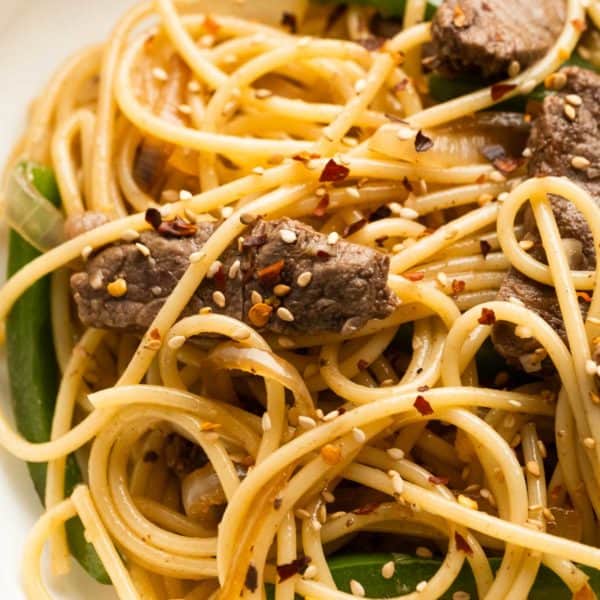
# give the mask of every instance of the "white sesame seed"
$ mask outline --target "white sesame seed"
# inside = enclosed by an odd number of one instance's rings
[[[419,546],[418,548],[417,546],[415,553],[417,557],[424,558],[432,558],[433,554],[431,550],[427,547]]]
[[[508,400],[508,404],[509,404],[514,407],[519,408],[521,408],[523,403],[517,400],[511,399],[512,400]]]
[[[531,460],[526,463],[526,469],[532,476],[536,477],[540,477],[541,474],[540,469],[538,464],[536,460]]]
[[[392,488],[395,494],[401,495],[404,490],[404,481],[398,472],[394,470],[388,471],[388,476],[391,478]]]
[[[192,110],[190,106],[186,104],[179,104],[177,108],[179,112],[186,115],[190,115],[192,112]]]
[[[197,263],[204,259],[206,255],[201,251],[197,251],[190,254],[189,259],[191,263]]]
[[[314,428],[317,424],[316,422],[313,418],[306,416],[302,415],[298,417],[298,421],[299,425],[305,428],[310,429]]]
[[[382,566],[381,570],[381,574],[384,579],[390,579],[394,576],[395,572],[395,562],[392,560],[387,562]]]
[[[281,229],[280,232],[280,237],[285,243],[290,244],[295,243],[297,240],[297,235],[294,231],[287,229]]]
[[[93,251],[93,247],[89,245],[87,245],[82,249],[81,254],[83,260],[87,260]]]
[[[309,271],[305,271],[298,276],[297,281],[296,281],[298,286],[303,288],[308,286],[310,283],[312,279],[312,273]]]
[[[519,74],[521,70],[521,66],[519,62],[515,60],[513,60],[509,65],[508,69],[508,73],[511,78],[515,77]]]
[[[213,302],[219,307],[223,309],[226,305],[226,300],[225,295],[220,291],[218,290],[213,292],[212,297]]]
[[[402,218],[413,220],[419,217],[419,213],[415,210],[410,208],[405,207],[401,207],[398,211],[398,215]]]
[[[124,241],[128,242],[132,242],[138,239],[139,239],[140,235],[136,230],[132,229],[127,229],[122,232],[120,238]]]
[[[352,429],[352,433],[353,437],[356,442],[361,444],[365,443],[366,439],[366,435],[362,429],[355,427]]]
[[[584,446],[589,449],[591,449],[595,448],[596,444],[596,442],[593,438],[589,437],[586,437],[583,441]]]
[[[228,275],[230,279],[235,279],[239,273],[241,264],[239,259],[236,259],[232,264],[229,269]]]
[[[239,328],[234,329],[231,334],[231,338],[237,341],[242,341],[247,339],[251,337],[251,332],[247,329],[243,327],[239,327]]]
[[[154,67],[151,72],[152,72],[152,76],[156,79],[160,81],[165,81],[169,78],[167,73],[163,68],[159,67]]]
[[[427,585],[427,582],[425,581],[420,581],[416,586],[416,591],[419,592],[419,593],[424,591]]]
[[[506,201],[509,197],[509,193],[507,192],[503,192],[498,195],[497,199],[499,202],[503,202]]]
[[[217,260],[212,263],[207,271],[206,276],[208,279],[212,279],[219,272],[222,267],[222,265],[221,261]]]
[[[564,107],[564,113],[567,118],[571,121],[575,120],[577,115],[575,109],[572,105],[568,104],[567,103]]]
[[[287,308],[283,307],[279,307],[276,313],[279,319],[283,321],[289,322],[293,322],[294,320],[294,315]]]
[[[149,248],[145,245],[139,242],[135,244],[135,245],[139,252],[145,257],[146,257],[150,256],[151,252]]]
[[[333,420],[338,417],[340,413],[339,412],[338,410],[333,410],[323,416],[323,421],[328,422]]]
[[[273,92],[268,89],[263,88],[255,90],[254,94],[257,99],[265,99],[273,95]]]
[[[339,241],[340,237],[338,233],[334,231],[327,236],[327,243],[330,245],[334,245]]]
[[[444,272],[439,272],[436,276],[436,278],[439,284],[444,287],[448,285],[449,282],[448,277]]]
[[[291,287],[287,285],[283,284],[277,284],[273,289],[274,294],[279,297],[281,297],[285,296],[290,293],[291,289]]]
[[[322,494],[321,495],[323,499],[326,503],[331,503],[335,502],[335,497],[331,492],[327,490],[323,490]]]
[[[575,94],[570,94],[566,96],[565,97],[565,101],[573,106],[577,107],[582,105],[583,101],[581,97],[579,95]]]
[[[255,290],[254,289],[251,293],[251,302],[253,305],[258,304],[263,302],[263,298],[261,294]]]
[[[525,251],[529,250],[534,247],[534,242],[531,240],[523,240],[519,241],[519,247]]]
[[[229,218],[233,213],[234,212],[234,208],[230,206],[226,206],[221,208],[221,216],[224,218]]]
[[[397,138],[402,141],[406,141],[412,139],[417,134],[414,130],[409,127],[405,126],[401,126],[397,128],[396,134]]]
[[[355,82],[354,87],[354,91],[358,94],[362,93],[365,89],[367,85],[367,83],[365,79],[359,79]]]
[[[574,156],[571,160],[571,166],[574,168],[579,170],[588,168],[591,164],[591,163],[587,158],[580,156]]]
[[[359,597],[364,597],[366,593],[364,587],[357,581],[351,578],[350,583],[350,589],[352,594]]]
[[[281,336],[283,337],[279,337],[277,341],[280,347],[286,349],[290,349],[295,347],[295,343],[292,339],[285,337]]]
[[[199,82],[195,80],[193,80],[189,82],[187,86],[188,90],[192,93],[197,93],[201,91],[201,86]]]
[[[305,570],[303,574],[303,578],[306,579],[312,579],[316,577],[317,573],[318,573],[317,568],[315,565],[309,565]]]
[[[295,510],[295,515],[297,518],[302,520],[311,518],[311,515],[309,511],[303,508],[300,508]]]
[[[404,451],[399,448],[388,448],[386,452],[392,459],[396,460],[400,460],[404,459],[405,455]]]
[[[258,175],[263,175],[265,171],[263,167],[259,166],[252,168],[252,173]]]
[[[182,189],[179,193],[179,197],[180,201],[184,201],[189,200],[193,198],[193,194],[188,190]]]
[[[182,335],[176,335],[178,336],[174,336],[169,339],[167,344],[170,349],[177,350],[181,348],[185,343],[186,341],[186,337]]]
[[[272,425],[271,419],[267,411],[262,416],[261,422],[263,431],[266,432],[272,429]]]
[[[360,193],[359,189],[355,186],[351,186],[346,188],[346,193],[350,196],[356,199],[360,199]]]
[[[587,374],[590,375],[595,375],[597,370],[598,366],[596,362],[590,359],[588,359],[585,364],[585,369]]]
[[[532,150],[529,148],[525,148],[522,153],[522,156],[525,158],[530,158],[532,155]]]

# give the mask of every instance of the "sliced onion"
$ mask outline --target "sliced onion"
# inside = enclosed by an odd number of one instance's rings
[[[31,244],[39,250],[44,252],[64,242],[64,218],[61,212],[35,188],[33,181],[33,169],[37,166],[29,162],[21,162],[15,168],[9,180],[6,192],[6,218],[10,227],[16,231]]]

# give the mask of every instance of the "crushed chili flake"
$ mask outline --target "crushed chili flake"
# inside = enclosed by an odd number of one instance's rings
[[[578,32],[583,32],[587,29],[587,25],[585,21],[581,19],[573,19],[572,18],[571,23]]]
[[[427,136],[423,134],[421,130],[419,130],[416,135],[414,143],[415,150],[420,153],[420,152],[424,152],[432,148],[434,144],[432,139]]]
[[[326,215],[327,209],[329,205],[330,199],[328,194],[324,194],[320,199],[317,205],[313,211],[313,215],[317,217],[322,217]]]
[[[162,221],[156,230],[160,234],[165,236],[180,237],[189,237],[195,235],[197,228],[196,224],[190,223],[178,216],[174,217],[176,218],[166,221]]]
[[[449,482],[449,478],[447,477],[433,476],[429,476],[428,481],[433,484],[436,485],[447,485]]]
[[[155,340],[159,340],[161,339],[161,335],[159,330],[157,329],[159,328],[153,328],[150,332],[149,337],[150,335],[150,338]]]
[[[293,156],[292,157],[293,160],[301,162],[305,164],[310,160],[313,159],[317,159],[321,157],[321,155],[317,153],[312,153],[305,151],[302,152],[297,154]]]
[[[352,513],[359,515],[365,515],[370,514],[376,511],[382,504],[378,502],[371,502],[353,510]]]
[[[582,291],[578,291],[577,293],[577,297],[582,299],[583,300],[588,303],[591,303],[592,299],[592,298],[589,293]]]
[[[413,187],[412,185],[406,176],[403,179],[402,183],[404,188],[408,191],[410,192],[413,191]]]
[[[224,291],[226,287],[227,276],[223,267],[222,264],[214,275],[213,279],[216,289],[220,291]]]
[[[260,281],[264,286],[268,287],[272,287],[278,282],[280,278],[281,272],[285,264],[285,260],[280,260],[278,261],[259,270],[258,270],[257,274]]]
[[[279,496],[275,498],[273,502],[273,506],[275,510],[279,510],[281,508],[283,499]]]
[[[507,84],[499,83],[491,86],[491,97],[493,101],[497,101],[510,92],[518,87],[514,84]]]
[[[207,16],[204,21],[204,29],[210,34],[214,35],[221,29],[221,25],[210,16]]]
[[[257,590],[258,586],[258,573],[256,567],[252,564],[250,564],[245,577],[244,584],[247,589],[253,593]]]
[[[276,566],[276,568],[280,583],[298,574],[303,574],[311,559],[308,557],[302,556],[288,563]]]
[[[159,210],[154,208],[148,208],[145,213],[145,221],[151,225],[157,231],[162,222],[162,218],[161,214]]]
[[[326,260],[334,256],[334,254],[327,250],[323,249],[318,249],[316,253],[316,257],[322,260]]]
[[[268,241],[267,234],[262,234],[258,235],[248,236],[243,238],[242,247],[247,248],[256,247],[264,245]]]
[[[367,369],[369,365],[368,361],[367,361],[363,359],[359,359],[357,363],[357,368],[362,371],[366,370]]]
[[[455,531],[455,541],[457,550],[464,552],[470,556],[473,554],[473,550],[467,541],[462,535]]]
[[[491,325],[495,324],[496,320],[495,314],[493,310],[483,307],[481,311],[481,315],[478,319],[478,322],[483,325]]]
[[[417,396],[413,405],[421,415],[425,416],[430,415],[434,413],[433,409],[429,402],[421,395]]]
[[[452,280],[452,295],[457,295],[461,293],[465,290],[466,285],[465,281],[461,280],[455,280]]]
[[[504,174],[508,174],[514,172],[518,168],[524,163],[524,159],[507,156],[493,160],[493,166],[499,171]]]
[[[481,253],[485,259],[491,250],[491,245],[488,241],[484,240],[480,240],[479,244]]]
[[[366,225],[368,221],[363,218],[356,221],[344,229],[343,236],[346,237],[353,234],[361,229]]]
[[[147,463],[153,463],[157,461],[159,457],[158,453],[152,450],[148,451],[144,454],[143,461]]]
[[[280,23],[283,27],[288,27],[291,33],[297,33],[297,19],[295,14],[285,11],[283,11]]]
[[[320,176],[319,181],[322,182],[337,182],[342,181],[348,177],[350,171],[348,167],[337,163],[334,159],[329,159],[324,168]]]
[[[424,276],[424,272],[407,272],[403,274],[403,278],[404,277],[410,281],[415,282],[417,282],[423,280]]]
[[[589,584],[585,583],[582,587],[577,590],[573,595],[573,600],[593,600],[597,597],[589,585]]]
[[[422,385],[417,388],[417,391],[421,392],[425,392],[429,390],[431,388],[427,385]]]

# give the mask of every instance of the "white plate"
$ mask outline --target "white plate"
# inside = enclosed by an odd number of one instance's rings
[[[23,129],[26,111],[30,101],[39,91],[57,66],[72,52],[85,45],[105,39],[118,17],[134,1],[130,0],[0,0],[0,80],[2,84],[0,95],[0,164],[3,165],[12,145]],[[42,510],[23,463],[9,456],[0,449],[0,597],[9,600],[22,600],[25,596],[21,587],[21,556],[26,535]],[[104,600],[117,598],[109,588],[95,584],[76,564],[68,578],[59,580],[47,579],[57,599],[70,600],[85,598]],[[0,396],[3,411],[8,412],[10,408],[4,353],[0,348]],[[0,227],[0,281],[4,280],[4,269],[6,260],[4,227]]]

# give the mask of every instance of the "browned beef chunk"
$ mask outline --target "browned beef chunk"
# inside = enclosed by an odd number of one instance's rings
[[[528,145],[533,153],[528,168],[531,176],[566,176],[586,189],[596,201],[600,202],[600,76],[590,71],[577,68],[568,68],[561,71],[567,75],[567,84],[560,93],[545,98],[540,116],[534,121]],[[593,241],[590,230],[582,216],[569,201],[557,196],[551,198],[553,211],[562,237],[569,251],[569,259],[573,269],[594,269],[596,262]],[[507,300],[511,297],[516,297],[541,316],[566,340],[564,325],[553,287],[541,285],[529,279],[512,268],[501,287],[498,299]],[[514,328],[509,323],[497,323],[493,337],[497,350],[507,358],[514,361],[538,347],[536,340],[524,340],[514,336]],[[538,260],[545,261],[546,257],[530,214],[526,215],[527,238],[535,242],[530,252]],[[589,161],[588,168],[578,169],[572,166],[573,157],[583,157]],[[569,105],[570,100],[576,112],[576,117],[573,121],[565,112],[565,106]],[[586,308],[585,302],[581,302],[582,310]]]
[[[389,258],[369,248],[340,240],[334,244],[328,243],[328,237],[295,220],[281,219],[274,221],[258,221],[243,235],[243,241],[228,248],[216,265],[210,271],[211,277],[204,280],[185,309],[184,315],[194,314],[204,306],[239,319],[259,328],[257,317],[274,308],[263,328],[279,333],[351,332],[361,327],[370,319],[388,317],[397,305],[397,299],[387,286]],[[87,326],[134,332],[145,331],[189,265],[189,255],[200,250],[215,229],[212,223],[200,223],[195,234],[188,237],[164,237],[154,231],[142,233],[139,242],[148,248],[150,255],[146,257],[134,243],[119,243],[101,250],[87,262],[85,271],[72,275],[71,284],[81,321]],[[112,297],[106,285],[120,278],[127,282],[127,293],[121,297]],[[225,307],[215,301],[214,292],[221,292],[225,298]],[[261,311],[251,312],[254,302],[262,297]]]
[[[515,60],[524,69],[545,54],[557,38],[565,19],[565,1],[559,0],[444,0],[435,15],[432,25],[432,34],[435,57],[434,66],[443,71],[451,73],[476,72],[486,77],[502,77],[506,75],[510,64]]]

